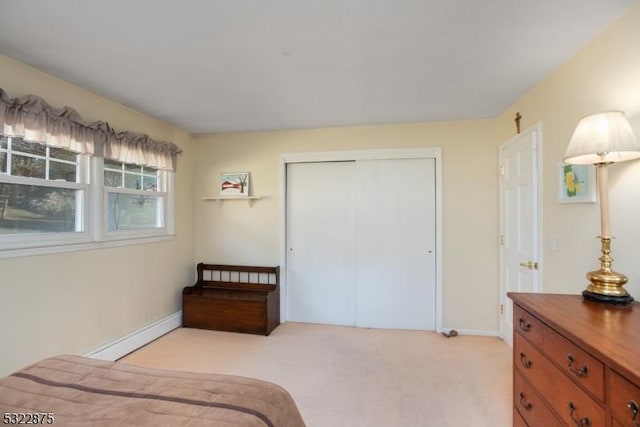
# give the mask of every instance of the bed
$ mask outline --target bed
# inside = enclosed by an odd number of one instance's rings
[[[291,396],[284,388],[266,381],[230,375],[190,373],[144,368],[117,362],[109,362],[72,355],[63,355],[47,359],[0,379],[0,424],[18,424],[19,418],[25,423],[44,424],[87,426],[243,426],[304,427],[304,422]]]

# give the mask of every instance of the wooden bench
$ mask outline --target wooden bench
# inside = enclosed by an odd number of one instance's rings
[[[198,278],[196,284],[183,288],[183,327],[268,335],[280,324],[279,267],[265,267],[209,264],[199,263],[197,267]]]

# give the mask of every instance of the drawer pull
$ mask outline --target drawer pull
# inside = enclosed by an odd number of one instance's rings
[[[577,370],[574,369],[572,365],[574,361],[574,358],[570,353],[567,357],[568,365],[568,369],[577,376],[580,377],[586,377],[588,373],[588,369],[587,365],[583,365],[582,367]]]
[[[527,411],[529,411],[531,410],[533,405],[529,402],[526,402],[525,398],[525,394],[522,392],[521,391],[519,395],[520,397],[520,403],[523,408]]]
[[[522,351],[520,354],[520,362],[526,369],[530,369],[532,365],[532,361],[527,359],[525,354]]]
[[[531,324],[527,322],[522,318],[520,318],[519,321],[519,328],[524,332],[529,332],[531,329]]]
[[[588,417],[584,417],[579,419],[574,418],[574,412],[576,408],[575,407],[574,403],[570,401],[568,407],[570,411],[570,417],[576,426],[581,427],[588,427],[591,425],[590,420]]]
[[[632,420],[634,427],[640,427],[640,425],[637,420],[640,409],[638,403],[633,400],[630,400],[627,405],[629,409],[632,413]]]

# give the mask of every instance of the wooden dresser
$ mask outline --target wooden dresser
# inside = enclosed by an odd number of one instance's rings
[[[640,306],[637,302],[625,307],[585,301],[581,295],[569,295],[508,293],[514,304],[513,380],[514,426],[545,427],[555,426],[640,427]]]

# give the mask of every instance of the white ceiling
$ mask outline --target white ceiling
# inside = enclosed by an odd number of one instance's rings
[[[101,1],[69,0],[0,0],[0,53],[193,133],[302,128],[496,117],[622,14],[634,0],[121,0]]]

